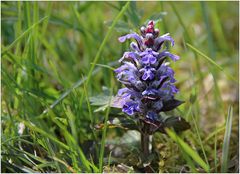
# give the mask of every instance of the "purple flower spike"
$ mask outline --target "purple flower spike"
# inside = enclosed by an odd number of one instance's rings
[[[137,33],[128,34],[119,38],[119,42],[124,42],[128,39],[134,38],[137,42],[136,43],[132,42],[130,45],[132,51],[124,53],[123,57],[118,61],[123,64],[115,70],[116,76],[119,81],[127,87],[120,89],[113,106],[122,108],[122,111],[128,115],[143,116],[149,121],[152,122],[159,120],[159,113],[161,112],[168,111],[177,107],[181,102],[176,103],[174,96],[178,91],[174,84],[175,80],[174,75],[174,71],[164,63],[167,57],[174,61],[179,60],[179,56],[172,54],[166,50],[160,51],[165,42],[171,42],[171,45],[174,46],[174,40],[167,34],[159,36],[159,30],[154,28],[154,24],[151,20],[146,27],[141,27],[141,35],[135,34]]]

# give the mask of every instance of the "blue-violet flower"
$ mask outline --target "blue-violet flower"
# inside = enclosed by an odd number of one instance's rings
[[[178,93],[178,89],[174,85],[175,80],[174,76],[174,72],[165,62],[166,58],[168,57],[175,61],[179,59],[179,56],[172,54],[166,50],[161,50],[165,41],[170,41],[172,46],[174,45],[174,40],[167,34],[159,36],[159,30],[154,28],[154,22],[150,21],[146,27],[141,27],[141,35],[134,33],[128,34],[119,38],[119,42],[124,42],[128,39],[134,38],[137,41],[130,44],[131,51],[125,52],[119,61],[123,64],[115,70],[117,79],[126,86],[118,91],[118,100],[115,101],[114,105],[122,108],[123,112],[131,116],[135,115],[153,122],[160,119],[159,113],[172,110],[183,102],[174,99],[174,94]]]

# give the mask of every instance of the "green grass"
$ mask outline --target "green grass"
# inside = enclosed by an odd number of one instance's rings
[[[171,113],[177,116],[180,115],[191,123],[191,129],[178,135],[168,129],[168,135],[157,133],[153,136],[153,156],[146,157],[146,161],[152,160],[151,167],[155,172],[216,172],[238,172],[238,108],[239,66],[238,53],[239,17],[238,2],[92,2],[1,2],[1,132],[1,172],[76,172],[142,172],[141,167],[139,141],[135,142],[136,135],[121,128],[110,129],[107,121],[116,117],[121,119],[122,115],[119,110],[107,108],[105,111],[95,112],[96,107],[91,105],[90,98],[103,93],[107,87],[114,96],[121,86],[115,78],[114,69],[119,66],[118,60],[128,48],[130,43],[122,44],[116,39],[131,30],[138,33],[138,29],[152,17],[159,21],[157,25],[160,29],[160,34],[169,33],[175,39],[175,46],[170,50],[182,58],[175,63],[171,62],[171,66],[175,72],[176,84],[181,92],[175,97],[186,102]],[[19,133],[19,123],[25,124],[24,133]],[[95,128],[100,122],[103,128],[99,130]]]
[[[203,161],[203,160],[192,148],[181,139],[174,133],[175,132],[168,129],[166,130],[168,135],[175,141],[186,154],[187,155],[190,157],[206,171],[204,172],[209,172],[209,165]]]
[[[228,161],[229,163],[228,158],[229,158],[228,156],[230,143],[231,133],[232,126],[233,112],[233,108],[230,106],[228,110],[228,112],[226,124],[226,129],[224,139],[223,146],[222,161],[221,172],[225,173],[226,172],[228,171]]]

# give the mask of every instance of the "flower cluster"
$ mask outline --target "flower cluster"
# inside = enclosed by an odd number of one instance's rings
[[[174,94],[178,92],[178,90],[174,85],[175,80],[174,76],[174,72],[165,62],[166,58],[168,57],[175,61],[179,59],[179,56],[172,54],[166,50],[161,50],[165,41],[170,41],[171,45],[174,46],[174,40],[167,34],[159,36],[159,30],[154,28],[154,22],[150,21],[146,27],[141,27],[141,35],[134,33],[128,34],[119,38],[119,42],[124,42],[128,39],[134,38],[137,41],[130,44],[131,51],[124,53],[122,58],[119,61],[123,64],[115,70],[118,81],[125,85],[125,88],[120,89],[118,92],[118,96],[119,100],[114,104],[122,108],[123,112],[131,116],[133,115],[142,116],[150,121],[158,120],[160,111],[161,112],[172,110],[182,103],[174,98]]]

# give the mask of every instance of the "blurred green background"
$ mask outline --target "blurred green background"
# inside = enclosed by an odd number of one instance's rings
[[[182,139],[193,149],[197,152],[208,165],[211,172],[238,172],[238,127],[239,95],[238,91],[239,67],[239,2],[131,2],[121,11],[126,2],[1,2],[1,105],[1,156],[2,172],[85,172],[94,172],[101,171],[101,162],[105,171],[121,171],[116,165],[120,162],[125,165],[126,172],[131,171],[141,172],[133,155],[136,149],[132,148],[129,152],[120,151],[122,160],[114,160],[114,153],[121,142],[118,138],[126,136],[126,131],[118,128],[109,130],[106,137],[102,136],[102,131],[93,129],[95,124],[101,123],[108,112],[94,112],[95,107],[90,105],[89,98],[103,93],[103,87],[107,87],[115,94],[121,86],[116,80],[112,69],[119,66],[118,60],[129,47],[129,42],[125,44],[118,43],[117,37],[133,31],[138,32],[140,27],[151,19],[156,21],[161,35],[169,32],[175,41],[175,46],[171,48],[171,52],[180,56],[180,60],[170,64],[175,72],[176,84],[180,91],[176,98],[186,102],[173,113],[183,117],[191,123],[192,128],[181,135]],[[153,167],[156,172],[201,172],[205,171],[166,135],[157,134],[153,136],[154,142],[153,146],[156,156]],[[103,159],[101,159],[101,143],[104,137],[106,148]],[[116,116],[121,111],[110,110],[110,115]],[[199,51],[209,57],[212,61],[207,60]],[[190,48],[187,43],[196,48],[197,52]],[[232,118],[232,123],[227,122],[227,118]],[[109,157],[112,151],[113,157]]]

